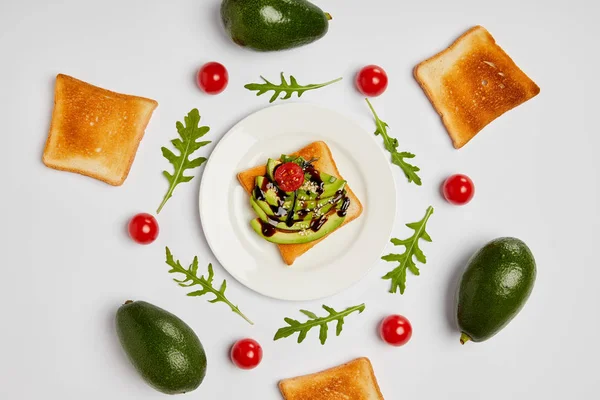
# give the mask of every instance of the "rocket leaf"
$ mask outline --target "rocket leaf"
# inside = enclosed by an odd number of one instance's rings
[[[269,81],[262,76],[260,77],[265,83],[251,83],[244,86],[247,89],[253,91],[257,91],[257,97],[269,91],[275,91],[269,101],[271,103],[278,99],[278,98],[281,93],[286,93],[281,99],[283,100],[290,99],[293,93],[297,93],[299,98],[304,92],[324,87],[342,80],[342,77],[327,82],[318,84],[300,85],[294,76],[290,75],[290,82],[288,83],[282,71],[280,76],[281,82],[279,85],[273,83]]]
[[[198,109],[192,109],[184,119],[185,125],[180,122],[176,122],[176,127],[180,137],[170,141],[179,152],[179,155],[175,155],[172,151],[165,147],[161,148],[163,156],[173,165],[174,169],[173,174],[163,170],[163,174],[167,179],[169,183],[169,188],[157,210],[158,215],[166,203],[172,196],[174,189],[179,183],[192,181],[193,176],[187,176],[183,173],[187,170],[196,168],[202,165],[208,159],[201,157],[191,160],[189,159],[190,155],[200,148],[212,142],[206,141],[198,142],[197,140],[204,136],[208,132],[210,128],[206,126],[199,126],[200,120],[200,115]]]
[[[303,323],[290,318],[283,319],[289,325],[279,329],[274,336],[274,340],[288,337],[297,332],[299,333],[298,339],[298,343],[303,342],[306,337],[308,332],[313,328],[319,326],[319,338],[322,345],[324,344],[327,338],[328,328],[328,322],[337,321],[336,330],[336,336],[339,336],[342,331],[345,316],[357,311],[361,314],[365,308],[365,303],[351,307],[339,312],[328,306],[324,305],[322,307],[330,314],[324,317],[319,317],[313,312],[306,310],[299,311],[310,319]]]
[[[399,144],[397,139],[389,136],[387,130],[389,126],[388,124],[380,119],[376,113],[372,105],[368,99],[366,99],[375,119],[376,125],[375,135],[380,135],[383,139],[385,149],[392,154],[392,163],[400,167],[403,171],[410,184],[412,182],[419,186],[422,184],[421,178],[416,173],[420,171],[419,167],[410,164],[404,159],[410,159],[415,157],[415,155],[409,152],[398,152],[397,148]]]
[[[402,240],[394,238],[390,240],[394,245],[399,246],[401,245],[405,247],[405,252],[401,254],[390,254],[382,257],[383,260],[390,262],[399,262],[398,267],[386,274],[382,279],[391,279],[391,285],[390,293],[396,293],[398,287],[403,295],[406,287],[406,272],[408,268],[414,275],[421,275],[413,259],[413,255],[419,262],[426,264],[426,258],[419,246],[419,238],[429,242],[433,241],[426,231],[426,225],[430,217],[434,211],[433,207],[429,206],[424,217],[421,221],[406,224],[407,227],[414,230],[414,234],[409,238]]]
[[[201,296],[207,294],[212,294],[216,297],[208,302],[212,303],[223,302],[229,306],[233,312],[239,315],[249,323],[253,325],[253,322],[242,313],[239,308],[228,300],[225,295],[226,283],[224,279],[219,289],[213,288],[213,282],[214,274],[212,264],[208,264],[208,277],[200,276],[197,275],[198,269],[198,258],[194,257],[192,264],[186,269],[180,264],[179,260],[175,260],[169,248],[166,246],[166,262],[171,268],[168,273],[180,273],[184,275],[184,280],[173,279],[182,287],[191,287],[197,285],[203,288],[202,289],[188,293],[187,296]]]

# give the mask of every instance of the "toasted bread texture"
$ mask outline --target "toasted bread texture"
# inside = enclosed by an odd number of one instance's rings
[[[89,84],[66,75],[59,74],[56,79],[54,108],[51,125],[43,156],[43,163],[50,168],[77,173],[98,179],[114,186],[122,185],[128,174],[147,125],[158,103],[151,99],[115,93]]]
[[[348,363],[314,374],[283,380],[278,384],[285,400],[384,400],[374,374],[372,366],[368,358],[358,358]]]
[[[343,179],[339,172],[329,148],[325,142],[320,141],[312,143],[296,152],[292,155],[301,156],[306,160],[317,159],[313,164],[317,170],[328,174],[340,179]],[[328,237],[327,235],[320,239],[309,243],[299,244],[295,244],[277,245],[284,261],[288,265],[292,265],[297,258]],[[261,165],[242,172],[238,174],[238,179],[240,183],[248,193],[250,195],[255,184],[255,177],[266,175],[266,165]],[[351,202],[347,211],[347,215],[343,223],[338,229],[359,217],[363,211],[363,207],[360,201],[347,184],[346,186],[347,193]]]
[[[441,118],[453,142],[455,148],[461,148],[488,124],[503,114],[537,95],[541,90],[514,62],[495,41],[488,31],[479,25],[467,31],[447,49],[417,65],[414,70],[415,77]]]

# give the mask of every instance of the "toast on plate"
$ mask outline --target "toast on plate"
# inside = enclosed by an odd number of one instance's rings
[[[467,31],[447,49],[417,65],[414,70],[415,77],[441,118],[453,142],[455,148],[461,148],[488,124],[506,112],[534,97],[540,92],[540,88],[523,72],[495,41],[488,31],[479,25]]]
[[[324,172],[337,178],[342,179],[329,148],[325,142],[319,141],[311,144],[290,155],[295,156],[300,156],[307,160],[318,159],[313,164],[316,170]],[[318,243],[325,239],[328,235],[322,238],[311,242],[300,244],[279,244],[277,245],[284,261],[288,265],[292,265],[297,258],[309,250]],[[266,175],[266,165],[261,165],[239,173],[237,176],[240,183],[250,196],[255,184],[256,177]],[[346,186],[347,195],[351,201],[344,221],[338,229],[357,218],[361,215],[363,208],[360,201],[350,188]]]
[[[359,358],[347,363],[318,373],[282,380],[279,384],[280,390],[285,400],[384,400],[374,374],[372,366],[368,358]]]
[[[146,127],[158,103],[149,99],[112,92],[59,73],[56,79],[54,107],[51,125],[43,156],[43,163],[50,168],[77,173],[98,179],[114,186],[122,185],[128,174]]]

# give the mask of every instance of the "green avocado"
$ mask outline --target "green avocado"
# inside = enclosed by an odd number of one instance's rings
[[[525,243],[518,239],[508,237],[493,240],[473,255],[468,264],[461,281],[458,293],[457,304],[457,316],[459,327],[462,333],[461,340],[463,344],[467,341],[482,342],[492,337],[508,324],[520,311],[529,297],[534,285],[536,277],[536,264],[532,253]]]
[[[318,201],[313,201],[311,202],[307,201],[305,202],[297,202],[294,209],[295,213],[292,217],[293,221],[311,221],[315,215],[315,210],[314,206]],[[263,200],[256,199],[256,196],[251,196],[251,205],[253,201],[260,208],[260,212],[273,219],[282,219],[286,217],[292,204],[285,202],[284,205],[287,205],[287,208],[281,207],[284,211],[281,216],[276,216],[274,210],[270,204]],[[342,200],[342,196],[335,199],[332,197],[319,200],[319,212],[321,214],[325,214],[327,213]],[[309,208],[305,205],[312,205],[312,208]],[[259,212],[253,207],[257,213]],[[331,201],[337,199],[337,201]]]
[[[338,228],[345,221],[345,215],[341,215],[336,212],[333,212],[322,218],[326,218],[324,224],[316,231],[309,229],[291,232],[292,231],[284,231],[276,229],[272,226],[262,221],[258,218],[251,221],[251,225],[255,232],[267,241],[278,244],[299,244],[311,242],[320,239]]]
[[[143,301],[128,301],[119,308],[116,315],[116,329],[121,344],[133,365],[147,382],[156,389],[167,394],[178,394],[193,391],[201,384],[205,376],[207,363],[204,349],[200,341],[192,329],[180,319],[174,315],[158,307]]]
[[[223,24],[228,35],[238,45],[259,51],[275,51],[293,48],[308,44],[321,38],[327,33],[331,16],[315,5],[305,0],[223,0],[220,11]]]

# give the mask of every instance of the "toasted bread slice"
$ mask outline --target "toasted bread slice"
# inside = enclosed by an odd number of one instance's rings
[[[373,372],[372,366],[368,358],[358,358],[348,363],[314,374],[283,380],[278,384],[285,400],[384,400]]]
[[[328,174],[340,179],[343,179],[338,170],[330,150],[325,142],[319,141],[311,144],[292,154],[308,160],[315,158],[319,159],[313,164],[317,170]],[[309,243],[299,244],[295,244],[277,245],[284,261],[288,265],[292,265],[296,259],[328,236],[328,234],[322,238]],[[250,195],[255,184],[255,177],[266,175],[266,165],[261,165],[242,172],[238,174],[238,181]],[[356,219],[361,215],[363,208],[361,202],[347,184],[346,186],[347,194],[351,201],[346,217],[339,229],[346,224]]]
[[[59,74],[56,79],[54,108],[51,125],[43,156],[43,163],[51,168],[78,173],[98,179],[115,186],[119,186],[125,181],[146,128],[154,110],[159,105],[156,101],[140,97],[115,93],[89,84],[65,75]]]
[[[461,148],[488,124],[503,114],[537,95],[541,90],[513,61],[496,43],[494,39],[484,27],[476,26],[465,33],[447,49],[416,66],[414,70],[415,77],[440,116],[453,142],[455,148]]]

